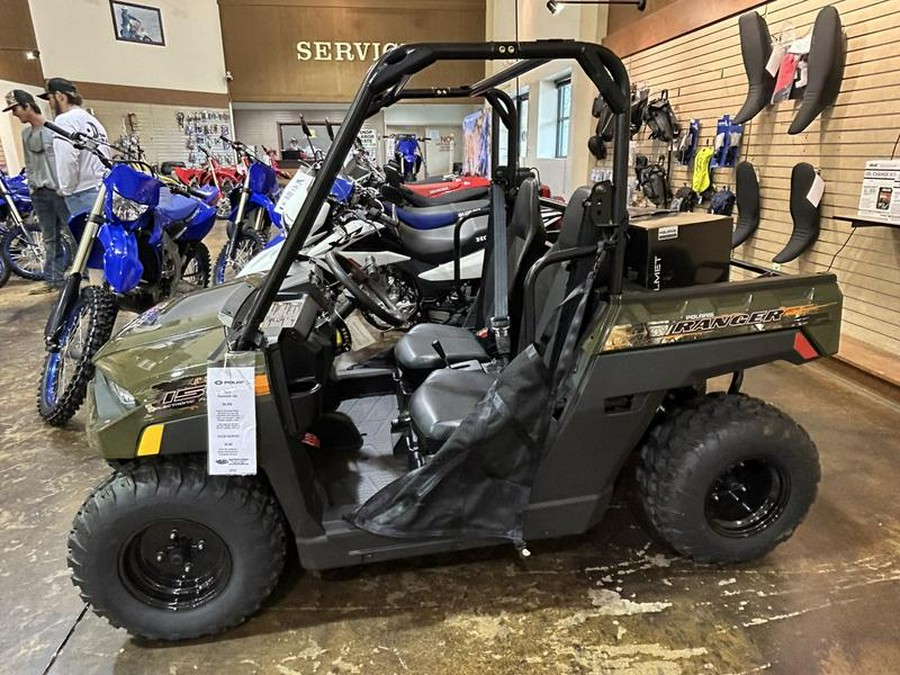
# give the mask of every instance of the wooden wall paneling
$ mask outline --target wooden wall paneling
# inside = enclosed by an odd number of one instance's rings
[[[234,76],[228,87],[234,101],[245,102],[346,102],[352,100],[365,74],[374,61],[374,48],[365,44],[435,41],[482,41],[485,34],[485,7],[483,2],[447,3],[439,2],[333,2],[254,2],[250,0],[219,2],[226,67]],[[414,77],[414,86],[469,84],[483,76],[483,62],[439,63]],[[315,60],[315,46],[309,45],[314,56],[308,60],[298,60],[298,42],[354,43],[353,59],[339,58],[331,46],[331,60]],[[266,36],[263,44],[247,37],[247,26],[253,26],[253,34]],[[360,60],[356,45],[360,51],[368,50]]]
[[[44,78],[40,60],[29,60],[25,58],[25,51],[38,50],[28,0],[3,0],[0,4],[0,72],[0,79],[37,85],[43,84]]]
[[[792,226],[789,210],[789,183],[792,166],[804,160],[819,168],[826,183],[819,240],[797,260],[782,266],[787,273],[835,271],[846,300],[842,333],[850,338],[847,358],[866,368],[864,345],[881,358],[879,367],[884,375],[885,354],[893,357],[894,381],[900,381],[900,260],[900,229],[882,228],[859,229],[851,235],[849,223],[833,218],[837,215],[855,215],[866,160],[889,158],[900,129],[900,51],[900,3],[894,0],[773,0],[758,8],[765,17],[773,35],[792,27],[797,37],[809,32],[820,8],[833,4],[840,13],[848,39],[847,63],[841,93],[834,106],[812,123],[804,133],[789,137],[786,132],[800,104],[794,100],[767,108],[746,125],[740,160],[750,160],[759,172],[762,203],[760,228],[754,236],[734,252],[736,258],[767,266],[789,239]],[[667,87],[676,113],[684,126],[694,117],[702,122],[701,144],[712,140],[717,119],[726,113],[734,114],[744,101],[747,86],[741,58],[737,16],[730,17],[629,56],[626,60],[633,81],[648,84],[653,94]],[[648,141],[644,131],[637,140],[638,152],[653,158],[666,149],[660,143]],[[690,181],[690,168],[674,165],[670,181],[675,189]],[[733,169],[714,170],[714,183],[734,185]],[[746,273],[736,270],[733,278],[744,278]]]

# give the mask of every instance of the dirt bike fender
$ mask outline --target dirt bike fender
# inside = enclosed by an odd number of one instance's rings
[[[143,272],[143,266],[140,260],[137,239],[133,233],[121,227],[104,224],[100,229],[98,237],[104,249],[103,256],[103,269],[106,280],[117,293],[127,293],[137,286],[141,279]]]
[[[68,225],[70,230],[76,242],[80,241],[87,223],[88,213],[84,212],[73,215],[69,220]],[[95,269],[102,269],[103,265],[103,248],[96,240],[93,245],[87,261],[87,267]]]
[[[273,202],[263,195],[256,193],[252,193],[248,202],[248,212],[252,205],[265,209],[272,224],[281,229],[281,215],[275,211],[275,206]]]

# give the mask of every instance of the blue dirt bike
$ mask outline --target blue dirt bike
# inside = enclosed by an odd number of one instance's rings
[[[10,176],[0,173],[0,255],[8,271],[28,280],[39,280],[43,278],[45,254],[41,229],[34,212],[24,169],[19,175]],[[66,262],[70,259],[72,246],[68,236],[63,236],[62,243]]]
[[[88,382],[93,376],[92,358],[111,335],[119,308],[141,313],[177,293],[188,292],[209,285],[210,254],[202,240],[215,224],[217,191],[214,187],[188,189],[173,183],[163,183],[148,164],[138,161],[114,161],[107,159],[96,141],[82,134],[71,134],[48,122],[48,127],[80,149],[92,152],[109,168],[90,213],[73,214],[68,225],[79,243],[63,289],[49,318],[45,331],[47,354],[39,387],[38,407],[41,418],[53,425],[61,425],[73,416],[84,399]],[[82,286],[89,268],[102,270],[103,285]]]
[[[213,283],[220,284],[233,279],[248,261],[265,248],[273,226],[280,232],[282,227],[280,214],[274,210],[280,189],[276,171],[241,142],[232,140],[222,134],[221,139],[232,146],[246,167],[241,186],[234,189],[229,196],[232,206],[227,225],[228,240],[218,255],[213,272]]]
[[[423,164],[423,157],[420,142],[430,140],[427,138],[420,138],[413,134],[399,134],[395,136],[394,153],[394,158],[399,168],[400,173],[404,182],[415,182],[419,172]]]

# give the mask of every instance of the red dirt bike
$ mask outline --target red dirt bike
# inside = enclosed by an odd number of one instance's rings
[[[241,184],[243,177],[243,173],[238,167],[221,165],[210,153],[205,147],[198,145],[198,149],[206,156],[206,164],[202,167],[175,167],[173,173],[179,181],[190,187],[196,187],[204,185],[214,185],[219,189],[221,194],[229,194],[234,187]]]

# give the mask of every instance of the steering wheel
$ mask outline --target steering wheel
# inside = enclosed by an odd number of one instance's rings
[[[358,263],[336,251],[330,251],[325,257],[325,261],[331,271],[338,280],[365,309],[392,326],[400,327],[407,323],[408,317],[399,309],[383,287],[369,276]]]

